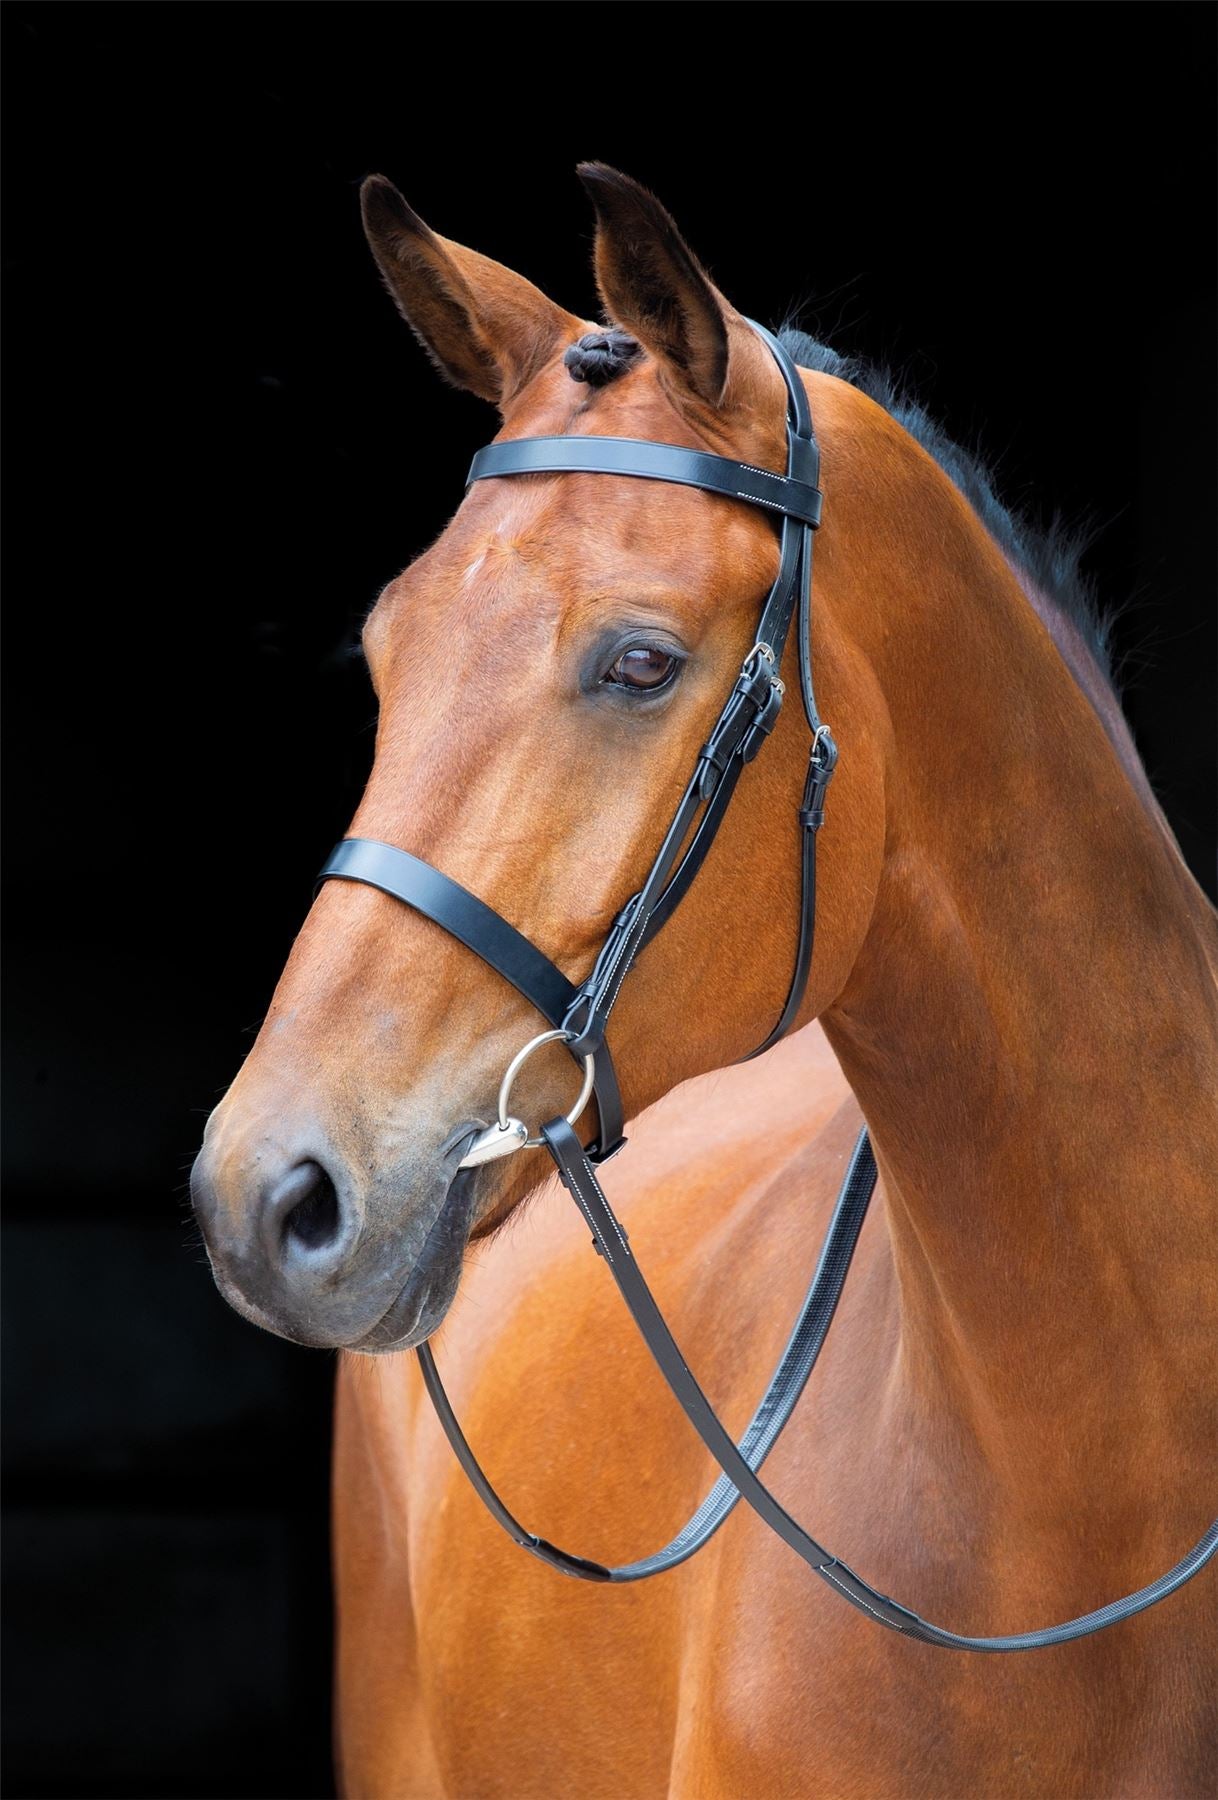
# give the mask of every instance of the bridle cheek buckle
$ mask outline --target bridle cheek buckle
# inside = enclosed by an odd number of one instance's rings
[[[499,1087],[496,1123],[484,1129],[475,1137],[458,1165],[459,1169],[477,1167],[511,1154],[520,1149],[541,1147],[544,1141],[538,1136],[530,1136],[527,1125],[508,1111],[512,1086],[522,1066],[536,1050],[553,1041],[572,1042],[573,1033],[564,1029],[551,1029],[530,1039],[509,1063]],[[595,1057],[588,1053],[582,1059],[584,1070],[583,1085],[573,1108],[566,1116],[567,1123],[573,1127],[584,1110],[593,1090],[595,1075]]]
[[[703,801],[711,798],[730,762],[736,756],[744,765],[754,760],[766,738],[776,725],[785,693],[785,685],[777,674],[775,654],[765,642],[758,642],[748,653],[728,703],[699,756],[700,777],[699,792]]]

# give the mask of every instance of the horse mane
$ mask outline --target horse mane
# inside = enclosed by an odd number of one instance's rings
[[[998,496],[993,474],[980,454],[955,442],[892,370],[858,357],[846,356],[797,329],[785,325],[778,334],[785,349],[801,367],[845,380],[882,406],[938,463],[971,505],[978,518],[1010,562],[1051,605],[1069,631],[1081,639],[1107,689],[1115,696],[1117,691],[1110,642],[1111,615],[1102,608],[1080,564],[1094,532],[1067,524],[1059,513],[1040,524],[1012,511]]]

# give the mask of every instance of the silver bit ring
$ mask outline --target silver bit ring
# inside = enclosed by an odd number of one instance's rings
[[[499,1130],[508,1131],[511,1117],[508,1108],[512,1086],[522,1066],[535,1051],[546,1044],[557,1041],[569,1042],[572,1034],[562,1029],[551,1029],[530,1039],[513,1058],[505,1071],[500,1085],[497,1106]],[[567,1123],[573,1127],[584,1110],[592,1094],[595,1075],[595,1058],[589,1053],[583,1058],[584,1078],[582,1087],[572,1110],[566,1114]],[[529,1136],[522,1147],[540,1147],[543,1141],[540,1137]]]

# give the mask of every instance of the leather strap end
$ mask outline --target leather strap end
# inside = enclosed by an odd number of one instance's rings
[[[522,1546],[558,1571],[576,1579],[600,1583],[609,1582],[613,1577],[610,1569],[596,1562],[565,1551],[538,1535],[522,1542]]]

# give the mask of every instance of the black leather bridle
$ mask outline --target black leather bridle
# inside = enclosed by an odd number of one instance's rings
[[[680,483],[768,509],[781,519],[780,565],[739,676],[704,746],[647,879],[621,910],[588,977],[578,988],[505,919],[451,878],[403,850],[371,840],[345,839],[337,846],[319,876],[366,883],[413,907],[462,941],[526,997],[551,1026],[515,1058],[500,1090],[499,1121],[474,1137],[461,1166],[476,1166],[533,1143],[545,1143],[668,1386],[723,1473],[684,1529],[663,1549],[635,1563],[611,1568],[561,1550],[519,1524],[493,1489],[461,1431],[427,1344],[417,1350],[425,1384],[458,1459],[492,1515],[520,1546],[567,1575],[618,1583],[644,1579],[686,1560],[707,1542],[742,1497],[823,1580],[878,1623],[920,1641],[953,1649],[1006,1653],[1057,1645],[1095,1632],[1156,1604],[1196,1574],[1218,1550],[1218,1521],[1173,1570],[1129,1596],[1056,1627],[1010,1636],[971,1638],[936,1627],[873,1588],[801,1528],[756,1475],[802,1393],[830,1326],[876,1181],[876,1163],[866,1128],[856,1144],[800,1317],[759,1407],[738,1445],[728,1435],[686,1364],[631,1252],[628,1238],[597,1181],[596,1168],[623,1144],[620,1094],[605,1036],[613,1005],[637,955],[672,916],[706,857],[745,765],[757,755],[779,716],[784,690],[779,670],[796,610],[800,687],[811,739],[808,771],[797,817],[802,843],[802,896],[795,968],[781,1016],[753,1057],[781,1039],[799,1015],[811,966],[815,918],[815,845],[838,749],[817,712],[811,670],[812,547],[820,517],[819,456],[806,392],[794,363],[774,335],[754,324],[782,373],[787,392],[787,467],[784,475],[714,455],[647,440],[562,436],[496,442],[476,453],[468,481],[553,471],[607,474]],[[544,1125],[537,1140],[506,1110],[512,1077],[536,1046],[557,1037],[583,1065],[600,1114],[597,1138],[585,1148],[572,1129],[577,1112]]]

